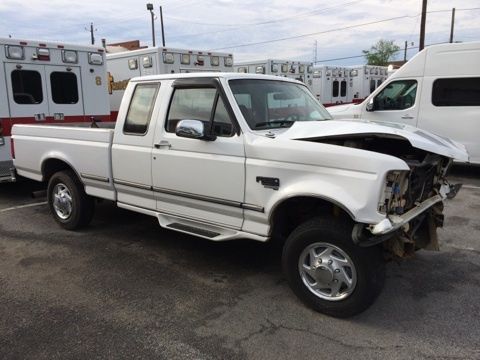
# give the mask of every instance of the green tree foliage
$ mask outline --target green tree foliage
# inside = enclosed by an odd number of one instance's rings
[[[374,45],[368,50],[363,50],[363,53],[367,61],[367,65],[387,66],[388,64],[393,58],[396,52],[400,51],[400,47],[394,44],[394,41],[385,40],[381,39]]]

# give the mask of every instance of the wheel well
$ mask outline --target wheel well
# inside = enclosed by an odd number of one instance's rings
[[[353,217],[348,211],[336,204],[325,199],[310,197],[302,197],[290,198],[277,205],[272,216],[270,221],[271,225],[271,236],[276,239],[281,240],[285,240],[293,230],[306,221],[312,218],[320,216],[335,219],[335,218],[353,221]]]
[[[49,181],[52,176],[56,173],[60,171],[69,170],[73,170],[71,171],[75,172],[74,170],[69,164],[62,160],[56,159],[48,159],[43,163],[42,168],[42,172],[43,180],[47,182]]]

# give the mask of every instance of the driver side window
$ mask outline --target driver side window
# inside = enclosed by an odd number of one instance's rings
[[[375,110],[403,110],[414,106],[416,97],[417,87],[417,80],[400,80],[389,83],[375,98],[374,103]]]

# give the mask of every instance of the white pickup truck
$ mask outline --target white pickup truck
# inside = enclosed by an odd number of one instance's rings
[[[458,186],[449,185],[445,177],[453,159],[464,161],[469,157],[462,145],[406,125],[387,125],[350,121],[334,121],[302,83],[289,79],[263,75],[243,74],[206,73],[153,76],[131,79],[125,93],[114,129],[29,125],[15,125],[13,131],[15,163],[18,174],[35,180],[48,182],[48,202],[55,220],[66,229],[72,230],[88,224],[93,215],[95,198],[111,199],[120,207],[156,217],[162,227],[216,241],[248,239],[264,242],[273,239],[284,240],[282,262],[285,275],[294,293],[313,309],[336,317],[346,317],[364,311],[374,300],[383,285],[385,257],[408,255],[419,248],[438,249],[436,230],[443,222],[443,200],[456,194]]]

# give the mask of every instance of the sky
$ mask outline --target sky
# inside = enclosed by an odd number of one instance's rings
[[[421,6],[422,0],[305,0],[301,1],[267,0],[262,1],[246,0],[166,0],[162,1],[150,0],[154,4],[156,37],[157,45],[161,44],[159,6],[162,5],[167,47],[222,51],[232,53],[236,62],[271,58],[310,61],[316,59],[318,63],[341,65],[363,64],[362,50],[368,49],[380,39],[392,40],[403,49],[406,40],[408,44],[408,59],[418,51]],[[101,44],[101,38],[106,38],[108,43],[139,39],[144,45],[152,46],[150,14],[146,8],[147,1],[129,0],[84,0],[77,2],[60,0],[32,1],[0,0],[0,36],[32,40],[57,41],[67,43],[90,44],[89,23],[94,22],[96,44]],[[454,41],[480,41],[480,0],[428,0],[425,44],[444,42],[449,40],[452,7],[456,8]],[[397,59],[403,59],[403,51],[398,53]]]

